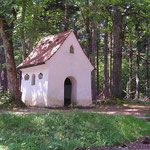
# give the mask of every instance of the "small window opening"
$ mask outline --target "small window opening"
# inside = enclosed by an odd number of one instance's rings
[[[70,53],[72,53],[73,55],[74,51],[74,48],[71,44],[70,49]]]
[[[41,73],[39,73],[38,78],[41,79],[43,78],[43,74]]]
[[[27,73],[24,77],[24,80],[29,80],[29,75]]]
[[[35,85],[35,74],[33,74],[32,77],[31,85]]]

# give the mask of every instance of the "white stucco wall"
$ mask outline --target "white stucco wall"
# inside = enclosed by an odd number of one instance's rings
[[[73,32],[72,32],[58,51],[50,60],[46,62],[47,68],[48,66],[48,83],[49,81],[48,88],[48,105],[51,106],[64,106],[64,82],[67,77],[72,81],[72,103],[78,105],[87,106],[91,104],[92,104],[91,85],[91,72],[94,68],[93,67],[83,52],[78,42],[77,41],[75,36]],[[73,45],[74,49],[74,54],[70,53],[70,46]]]
[[[47,106],[47,97],[48,81],[48,70],[45,65],[40,65],[38,66],[32,67],[24,69],[21,69],[22,73],[22,81],[21,85],[22,97],[22,101],[26,103],[27,105],[38,106]],[[31,85],[32,75],[35,74],[35,85]],[[24,80],[24,77],[27,73],[29,76],[29,80]],[[43,78],[41,79],[38,78],[39,73],[41,73],[43,74]]]
[[[52,107],[59,106],[64,106],[64,82],[67,77],[71,80],[72,84],[72,94],[71,96],[72,104],[74,104],[82,106],[87,106],[91,104],[92,104],[91,83],[91,71],[94,69],[82,50],[73,32],[72,32],[65,41],[58,51],[53,55],[51,59],[46,62],[46,64],[40,65],[38,66],[21,69],[22,73],[22,84],[21,88],[22,94],[22,99],[27,105],[38,106],[48,106]],[[36,78],[35,85],[31,85],[31,82],[32,74],[35,74]],[[70,53],[70,46],[73,45],[74,49],[74,54]],[[25,74],[29,74],[30,78],[26,81],[24,78]],[[38,76],[39,73],[43,73],[43,79],[39,79]]]

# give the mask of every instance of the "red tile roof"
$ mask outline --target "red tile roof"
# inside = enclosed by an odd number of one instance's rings
[[[61,46],[65,40],[73,30],[70,30],[68,31],[54,35],[51,35],[42,39],[38,44],[33,50],[27,58],[17,67],[18,69],[25,68],[38,65],[43,64],[53,56],[58,50]]]

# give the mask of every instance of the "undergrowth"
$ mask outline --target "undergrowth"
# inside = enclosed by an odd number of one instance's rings
[[[0,93],[0,110],[10,110],[14,108],[15,107],[17,107],[15,103],[10,96],[10,95],[9,91],[8,91],[4,93]]]

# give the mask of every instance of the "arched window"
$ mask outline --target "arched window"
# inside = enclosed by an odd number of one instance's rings
[[[70,53],[74,54],[72,53],[74,53],[74,48],[72,44],[70,47]]]
[[[39,73],[38,78],[41,79],[43,78],[43,74],[41,73]]]
[[[24,80],[29,80],[29,75],[27,73],[24,77]]]
[[[31,85],[35,85],[35,74],[32,75]]]

